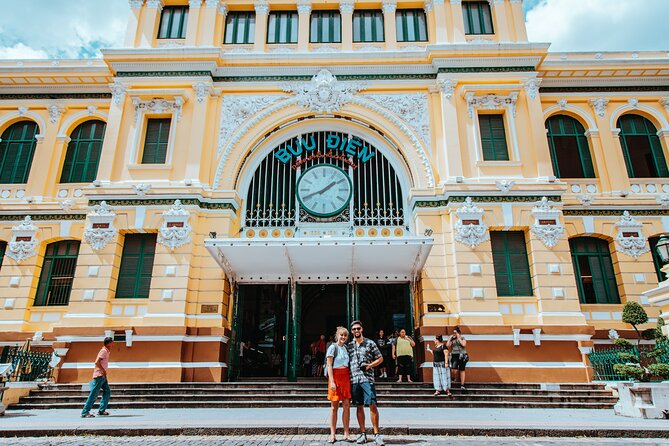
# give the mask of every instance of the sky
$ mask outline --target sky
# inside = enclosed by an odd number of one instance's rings
[[[129,10],[128,0],[2,0],[3,11],[0,15],[0,59],[89,58],[100,57],[99,48],[122,47]],[[666,22],[669,15],[669,0],[525,0],[524,4],[529,38],[532,42],[552,42],[550,50],[555,52],[574,51],[633,51],[656,50],[669,51],[669,34],[666,27]]]

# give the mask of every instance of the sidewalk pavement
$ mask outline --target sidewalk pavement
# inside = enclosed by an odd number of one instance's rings
[[[238,409],[114,409],[110,406],[111,416],[80,419],[80,410],[64,409],[17,411],[9,410],[0,420],[0,437],[27,436],[84,435],[123,435],[127,436],[150,435],[242,435],[265,434],[288,435],[321,434],[329,431],[329,408]],[[568,409],[391,408],[380,407],[381,431],[389,435],[456,435],[562,437],[606,437],[669,438],[669,420],[648,420],[615,416],[612,410]],[[354,409],[351,415],[351,430],[358,432]],[[372,430],[367,409],[367,429]]]

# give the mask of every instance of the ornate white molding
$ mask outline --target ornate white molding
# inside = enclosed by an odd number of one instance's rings
[[[97,113],[98,113],[98,111],[97,106],[93,105],[89,105],[88,107],[87,105],[87,112],[89,116],[91,116]]]
[[[352,14],[354,11],[354,4],[355,0],[340,0],[339,3],[339,9],[341,14]]]
[[[220,0],[205,0],[205,6],[208,8],[215,8],[219,7],[220,3]]]
[[[84,240],[89,243],[94,251],[98,251],[106,246],[116,235],[117,231],[113,223],[116,215],[107,204],[104,200],[98,205],[94,206],[92,211],[87,216],[89,222],[84,230]]]
[[[590,207],[592,203],[593,199],[592,195],[584,194],[580,196],[579,195],[578,199],[584,207]]]
[[[160,11],[162,11],[164,4],[163,0],[146,0],[146,4],[147,8],[153,9],[157,9]]]
[[[110,85],[110,89],[112,93],[112,97],[115,104],[117,105],[121,104],[127,93],[127,88],[119,82],[117,81]]]
[[[428,98],[426,94],[420,93],[412,94],[389,94],[385,95],[375,94],[364,95],[363,98],[371,101],[392,112],[402,119],[421,139],[427,148],[431,146],[431,142],[429,118]]]
[[[635,110],[637,110],[639,107],[639,102],[638,98],[630,98],[628,102],[629,107]]]
[[[618,244],[618,250],[623,253],[632,257],[637,258],[641,255],[649,251],[646,238],[642,231],[643,224],[630,215],[628,211],[625,211],[619,222],[618,221],[615,225],[618,229],[616,240]]]
[[[366,88],[363,83],[343,82],[339,82],[336,77],[330,71],[323,69],[308,82],[289,84],[283,90],[289,92],[295,95],[297,100],[297,104],[310,110],[315,113],[332,113],[338,111],[352,100],[354,94]]]
[[[227,5],[223,4],[219,4],[217,10],[217,14],[223,15],[224,19],[227,15],[229,11]]]
[[[495,181],[495,184],[502,193],[508,193],[513,186],[515,185],[515,181],[511,180],[497,180],[499,181]]]
[[[659,100],[660,104],[664,106],[668,114],[669,112],[669,98],[662,98]]]
[[[557,101],[558,108],[563,111],[567,109],[568,104],[568,100],[566,98],[562,98]]]
[[[181,201],[177,199],[171,208],[163,213],[163,224],[159,230],[157,241],[172,250],[190,242],[190,238],[191,228],[188,222],[190,215],[189,211],[183,208]]]
[[[664,208],[669,207],[669,195],[665,195],[662,195],[656,198],[656,201]]]
[[[213,87],[211,83],[199,82],[192,85],[196,96],[197,102],[201,103],[214,92]]]
[[[59,201],[59,205],[61,208],[62,209],[67,212],[71,211],[74,205],[74,202],[70,199],[66,199]]]
[[[541,201],[534,207],[532,211],[535,221],[531,228],[531,232],[540,239],[547,248],[553,248],[564,235],[565,229],[560,221],[560,217],[562,213],[559,209],[555,209],[550,201],[546,197],[542,197]]]
[[[393,13],[395,12],[397,7],[396,0],[384,0],[382,4],[382,9],[384,14],[389,13]]]
[[[138,9],[142,7],[144,2],[144,0],[129,0],[129,5],[131,9]]]
[[[29,108],[26,106],[18,106],[17,111],[18,109],[18,115],[22,117],[26,115],[28,112]]]
[[[602,118],[605,116],[606,110],[609,103],[609,98],[594,98],[589,100],[589,103],[597,115]]]
[[[141,183],[137,184],[132,186],[132,187],[135,192],[138,196],[145,196],[150,189],[152,188],[151,184],[145,183]]]
[[[455,240],[470,247],[471,249],[475,249],[478,245],[489,239],[489,235],[487,226],[483,221],[483,209],[477,207],[469,196],[464,203],[456,212],[458,219],[455,226]]]
[[[200,8],[202,5],[202,1],[204,0],[189,0],[189,8]]]
[[[310,14],[312,9],[312,7],[311,0],[298,0],[297,3],[297,8],[298,14]]]
[[[12,238],[9,243],[7,249],[6,256],[19,263],[26,259],[27,259],[36,255],[36,250],[39,244],[39,240],[35,236],[38,229],[32,222],[31,216],[26,216],[22,222],[12,228]]]
[[[254,2],[254,6],[256,14],[261,15],[266,15],[269,13],[270,9],[269,2],[266,0],[257,0]]]
[[[50,123],[54,124],[58,122],[60,118],[65,111],[66,110],[65,108],[58,105],[50,105],[48,108],[49,115],[50,119]]]
[[[456,80],[450,79],[437,79],[437,86],[443,94],[448,100],[451,100],[454,95],[456,87],[458,83]]]
[[[539,93],[539,89],[542,79],[536,78],[531,78],[522,83],[529,97],[533,100],[537,98]]]
[[[434,3],[433,5],[433,0],[425,0],[424,3],[424,9],[425,13],[429,13],[433,11]]]
[[[182,113],[182,107],[184,103],[183,97],[179,96],[175,96],[173,100],[169,100],[161,98],[155,98],[148,100],[143,100],[137,97],[133,97],[132,100],[135,111],[136,118],[141,113],[149,113],[160,114],[173,113],[177,121],[180,121]]]
[[[465,96],[468,106],[468,111],[469,117],[473,119],[475,115],[475,110],[479,109],[488,110],[499,110],[504,108],[508,108],[512,116],[516,117],[516,106],[518,93],[514,92],[511,93],[507,96],[499,96],[495,94],[489,94],[481,96],[476,96],[474,92],[468,92]]]

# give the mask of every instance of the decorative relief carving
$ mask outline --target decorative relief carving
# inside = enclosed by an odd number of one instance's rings
[[[50,119],[50,123],[55,124],[60,118],[64,112],[66,108],[56,105],[50,105],[48,108],[49,115]]]
[[[452,79],[437,79],[437,85],[445,97],[450,101],[454,95],[456,86],[458,82]]]
[[[369,100],[394,113],[405,121],[421,138],[424,144],[429,147],[431,139],[429,121],[428,98],[426,94],[419,93],[416,94],[365,95],[364,98]]]
[[[90,244],[93,250],[97,251],[103,248],[116,236],[117,231],[113,224],[116,215],[107,204],[105,200],[98,205],[94,205],[93,210],[87,215],[89,222],[84,230],[84,238],[86,242]]]
[[[560,220],[561,211],[553,207],[551,202],[545,197],[542,197],[542,200],[534,207],[532,211],[535,221],[531,228],[531,232],[541,240],[547,248],[551,248],[555,247],[557,243],[564,235],[565,229]]]
[[[657,196],[656,201],[664,208],[669,207],[669,195],[662,195],[658,197]]]
[[[197,101],[201,103],[209,96],[213,93],[213,86],[209,83],[199,82],[192,85],[195,92]]]
[[[27,259],[36,255],[36,250],[39,244],[39,240],[35,236],[38,229],[33,223],[30,216],[26,216],[22,222],[16,226],[12,227],[13,236],[8,245],[6,255],[8,257],[19,263],[26,259]]]
[[[568,100],[564,98],[562,98],[557,101],[558,108],[559,107],[562,111],[566,110],[568,104]]]
[[[542,79],[532,78],[525,81],[523,85],[529,97],[534,100],[538,97],[539,89]]]
[[[618,233],[615,239],[618,244],[618,250],[623,253],[632,257],[637,258],[641,255],[649,251],[646,238],[642,231],[643,224],[630,215],[628,211],[625,211],[619,222],[615,223],[618,229]]]
[[[109,86],[112,93],[112,97],[115,104],[117,105],[121,104],[127,92],[127,88],[117,81],[113,84]]]
[[[431,0],[425,0],[424,3],[424,9],[425,13],[429,13],[433,11],[433,1]]]
[[[609,99],[605,98],[593,98],[595,99],[590,99],[589,103],[597,115],[601,118],[605,116],[607,105],[608,107]]]
[[[144,183],[141,183],[137,184],[132,186],[132,187],[137,195],[140,196],[145,196],[150,189],[152,188],[151,184]]]
[[[593,199],[593,198],[591,195],[585,194],[578,197],[579,200],[584,207],[588,207],[591,206]]]
[[[132,100],[136,116],[143,112],[158,114],[162,114],[173,113],[177,121],[180,121],[182,113],[182,107],[185,100],[180,96],[176,96],[173,100],[169,100],[160,98],[156,98],[149,100],[143,100],[137,97],[133,97]]]
[[[339,1],[339,5],[340,13],[343,14],[352,14],[354,11],[354,0],[341,0]]]
[[[157,241],[172,250],[173,250],[191,241],[190,240],[191,227],[188,223],[190,213],[183,206],[180,200],[175,200],[173,206],[167,211],[163,212],[163,224],[159,230],[158,239]]]
[[[261,15],[266,15],[268,14],[270,9],[268,0],[256,0],[254,4],[256,14]]]
[[[129,5],[131,9],[138,9],[142,7],[144,2],[144,0],[129,0]]]
[[[669,112],[669,98],[661,98],[659,102],[664,106],[667,111],[668,114]]]
[[[483,221],[483,209],[477,207],[469,196],[464,203],[456,212],[458,219],[455,226],[455,240],[470,247],[471,249],[475,249],[478,245],[489,239],[489,235],[487,226]]]
[[[509,180],[500,180],[495,182],[495,185],[499,188],[502,193],[508,193],[513,186],[515,185],[515,181]]]
[[[489,94],[481,96],[476,96],[474,92],[468,92],[465,97],[468,105],[469,118],[474,118],[476,109],[491,110],[497,110],[505,108],[505,107],[509,109],[514,118],[516,114],[516,106],[518,94],[514,92],[507,96],[499,96],[495,94]]]
[[[59,205],[61,208],[62,209],[67,212],[71,211],[74,205],[74,202],[70,199],[67,199],[59,201]]]
[[[285,96],[271,95],[250,95],[246,96],[236,95],[225,95],[222,100],[221,121],[219,135],[219,155],[225,147],[229,146],[232,135],[236,131],[250,128],[248,124],[242,126],[243,123],[274,104],[279,101],[286,98]]]
[[[312,9],[311,0],[298,0],[297,2],[297,6],[298,14],[310,14]]]
[[[87,105],[87,110],[88,114],[92,116],[93,115],[98,111],[96,106],[94,105],[89,105],[88,107]]]
[[[382,4],[382,9],[384,14],[391,13],[395,12],[397,7],[396,2],[396,0],[384,0]]]
[[[343,82],[339,82],[333,74],[329,71],[324,69],[314,76],[310,82],[289,84],[283,90],[289,92],[295,95],[297,100],[297,104],[310,110],[315,113],[332,113],[340,110],[342,107],[350,102],[354,94],[366,88],[363,83]]]
[[[153,9],[157,9],[160,11],[162,11],[164,4],[163,0],[146,0],[146,4],[147,8]]]
[[[18,112],[19,116],[25,116],[27,113],[29,109],[27,106],[19,106],[18,108]]]
[[[638,109],[639,105],[639,100],[636,98],[631,98],[630,100],[629,98],[628,104],[631,108],[635,110]]]
[[[204,0],[189,0],[189,7],[192,8],[200,8],[202,5],[202,1]]]

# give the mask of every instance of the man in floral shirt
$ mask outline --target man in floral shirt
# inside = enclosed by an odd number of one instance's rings
[[[379,431],[379,417],[374,380],[374,368],[382,363],[383,359],[382,355],[374,341],[363,337],[363,330],[361,322],[356,320],[352,322],[350,328],[353,335],[353,341],[347,345],[350,361],[352,404],[357,406],[357,418],[360,430],[356,443],[363,444],[367,442],[365,423],[364,406],[369,406],[374,433],[374,440],[377,445],[385,445]]]

